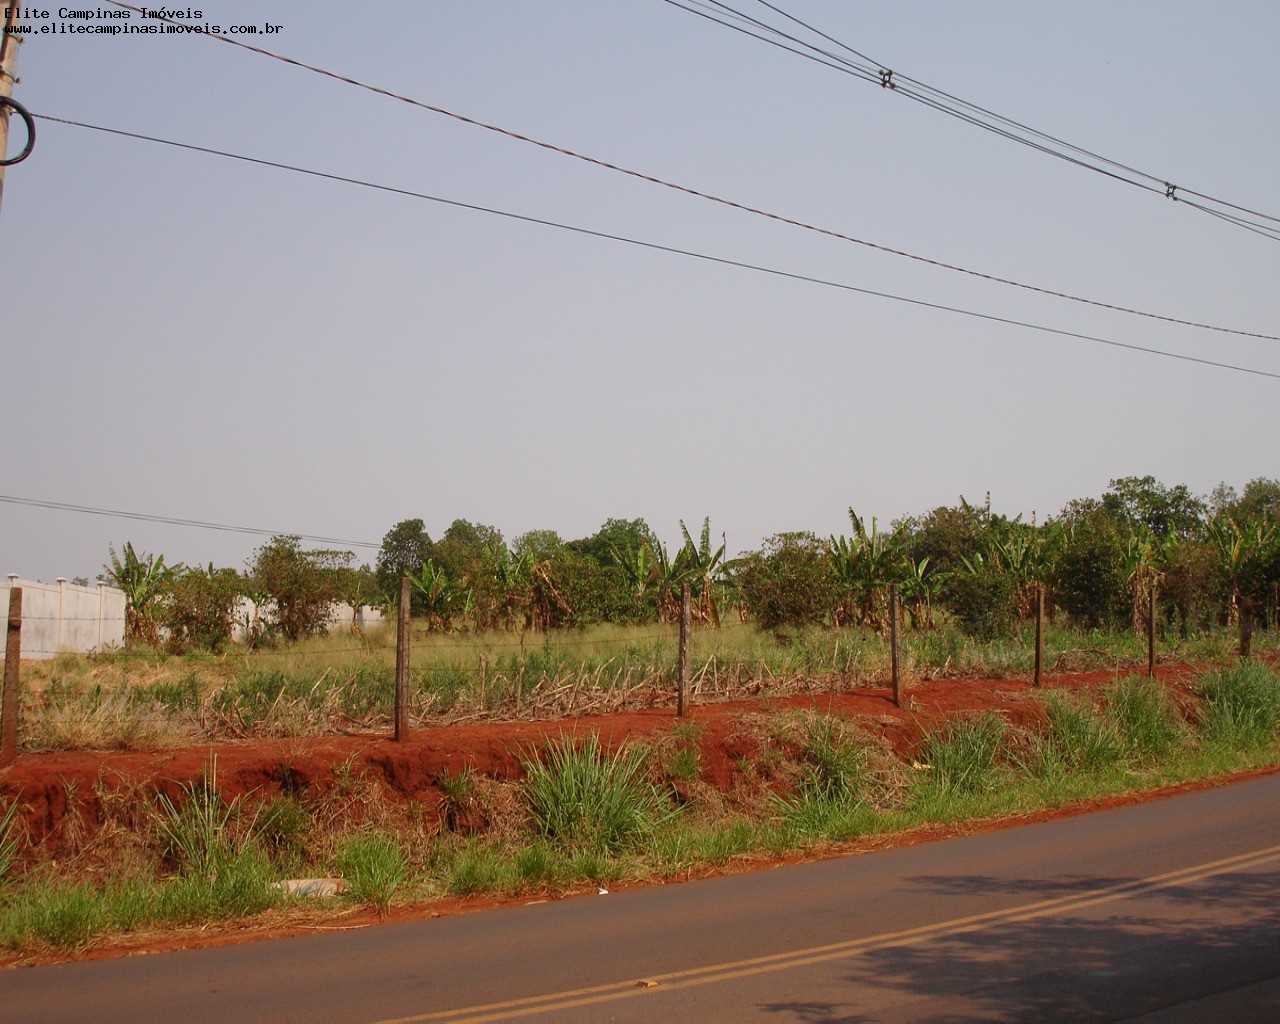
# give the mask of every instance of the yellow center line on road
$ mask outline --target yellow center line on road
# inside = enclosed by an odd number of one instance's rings
[[[377,1024],[417,1024],[421,1022],[448,1021],[454,1024],[475,1024],[510,1019],[805,966],[870,952],[905,946],[1095,906],[1193,882],[1238,869],[1250,868],[1280,859],[1280,845],[1190,867],[1063,896],[870,937],[654,975],[624,981],[505,1001],[384,1020]]]

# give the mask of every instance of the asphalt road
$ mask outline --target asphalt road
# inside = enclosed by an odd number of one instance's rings
[[[0,1019],[7,1021],[625,1021],[910,1021],[1009,1020],[1280,1021],[1280,774],[1085,816],[895,850],[729,877],[324,935],[151,956],[9,971],[0,974]]]

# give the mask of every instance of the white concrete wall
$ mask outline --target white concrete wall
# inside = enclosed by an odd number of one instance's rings
[[[25,659],[50,659],[62,652],[86,653],[124,644],[126,600],[123,592],[105,585],[82,587],[61,580],[52,584],[23,580],[11,574],[0,586],[0,615],[7,619],[10,587],[17,586],[23,590],[23,623],[21,635],[21,657]]]

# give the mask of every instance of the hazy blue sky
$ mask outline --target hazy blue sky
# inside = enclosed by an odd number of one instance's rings
[[[1147,474],[1197,490],[1280,474],[1279,381],[1107,348],[44,121],[33,157],[7,171],[0,228],[5,264],[0,494],[376,542],[396,520],[419,515],[436,536],[457,516],[497,525],[509,539],[533,527],[584,537],[610,516],[645,517],[669,542],[707,515],[735,553],[780,530],[847,530],[847,506],[884,521],[990,491],[996,511],[1044,516],[1124,475]],[[756,43],[656,0],[321,2],[200,2],[207,23],[282,25],[260,45],[432,104],[824,227],[1004,277],[1179,317],[1280,335],[1280,244],[1017,146],[880,89]],[[1280,343],[1213,334],[1014,291],[778,224],[623,177],[199,36],[112,37],[36,35],[20,49],[17,97],[34,112],[183,141],[1121,341],[1280,372]],[[1280,212],[1280,5],[1249,2],[879,3],[779,0],[780,5],[891,68],[1170,180],[1272,214]],[[261,538],[0,504],[0,571],[42,578],[96,574],[113,542],[165,553],[170,560],[242,566]]]

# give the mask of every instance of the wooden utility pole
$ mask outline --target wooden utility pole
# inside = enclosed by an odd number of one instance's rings
[[[689,636],[691,625],[691,584],[687,581],[682,584],[681,597],[681,609],[678,652],[677,713],[678,717],[683,718],[687,716],[687,696],[689,657]]]
[[[900,668],[899,629],[899,588],[897,584],[889,584],[889,611],[891,655],[891,675],[894,706],[902,707],[902,692]]]
[[[20,671],[23,588],[11,585],[9,593],[9,602],[2,703],[0,703],[0,768],[10,767],[16,760],[18,749],[18,719],[20,704]]]
[[[0,0],[4,5],[5,15],[3,36],[0,40],[0,161],[7,159],[8,129],[11,107],[2,101],[11,99],[16,77],[16,65],[17,51],[22,38],[10,30],[17,25],[20,8],[15,0]],[[0,203],[3,197],[4,164],[0,163]],[[29,131],[31,126],[29,120],[27,126]]]
[[[1043,680],[1044,648],[1044,627],[1045,593],[1043,584],[1038,584],[1036,590],[1035,615],[1035,645],[1033,686],[1041,687]]]
[[[408,576],[401,576],[397,610],[397,634],[394,707],[394,740],[401,741],[408,737],[409,729],[409,720],[407,703],[410,648],[410,624],[411,582]]]

